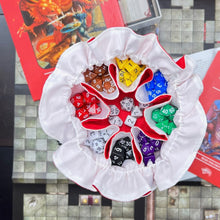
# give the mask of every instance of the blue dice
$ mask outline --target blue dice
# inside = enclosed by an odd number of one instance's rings
[[[162,73],[158,70],[158,71],[154,73],[154,75],[153,79],[149,82],[145,84],[145,89],[146,89],[148,93],[148,97],[149,101],[151,101],[156,98],[156,97],[160,95],[168,93],[167,92],[167,86],[168,84]]]

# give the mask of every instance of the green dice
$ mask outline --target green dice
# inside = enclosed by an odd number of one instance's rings
[[[167,134],[170,135],[171,133],[176,127],[175,123],[173,122],[174,116],[177,110],[177,108],[169,104],[166,105],[160,108],[156,109],[155,108],[152,112],[152,121],[153,119],[156,123],[156,126],[162,130]]]
[[[165,116],[164,116],[161,114],[159,109],[155,109],[154,111],[153,109],[152,115],[152,119],[156,122],[161,122],[165,120]]]

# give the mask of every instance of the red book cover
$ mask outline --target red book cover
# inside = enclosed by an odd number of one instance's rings
[[[43,0],[11,0],[10,2],[7,0],[0,0],[0,3],[2,8],[15,46],[32,96],[33,100],[39,100],[41,96],[43,86],[49,74],[53,71],[60,56],[64,51],[72,45],[80,41],[86,41],[90,38],[96,36],[106,28],[118,26],[124,26],[124,24],[117,0]]]
[[[220,187],[220,50],[216,55],[203,80],[204,88],[202,95],[200,97],[200,101],[205,111],[207,118],[207,130],[202,144],[193,163],[190,168],[189,171],[193,173],[203,179],[219,187]]]

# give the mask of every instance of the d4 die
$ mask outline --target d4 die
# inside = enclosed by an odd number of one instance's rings
[[[141,117],[143,115],[142,112],[138,106],[135,106],[132,111],[131,114],[131,116],[136,117]]]

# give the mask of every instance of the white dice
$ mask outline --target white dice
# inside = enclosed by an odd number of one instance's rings
[[[136,118],[131,116],[132,115],[128,115],[124,123],[128,126],[133,127],[135,124],[137,119]]]
[[[141,117],[143,115],[142,112],[138,106],[136,106],[132,109],[131,116],[136,117]]]
[[[117,107],[116,105],[112,105],[108,106],[110,107],[110,116],[115,116],[119,115],[120,111]]]
[[[98,138],[100,139],[96,139],[92,141],[92,146],[91,147],[94,152],[100,154],[104,152],[105,143],[106,143],[103,138]]]
[[[131,111],[134,105],[134,100],[132,98],[126,97],[124,99],[120,101],[121,108],[124,110],[129,112],[130,111]]]
[[[120,127],[123,125],[123,121],[121,120],[119,116],[109,116],[109,123],[112,125],[116,125]]]

